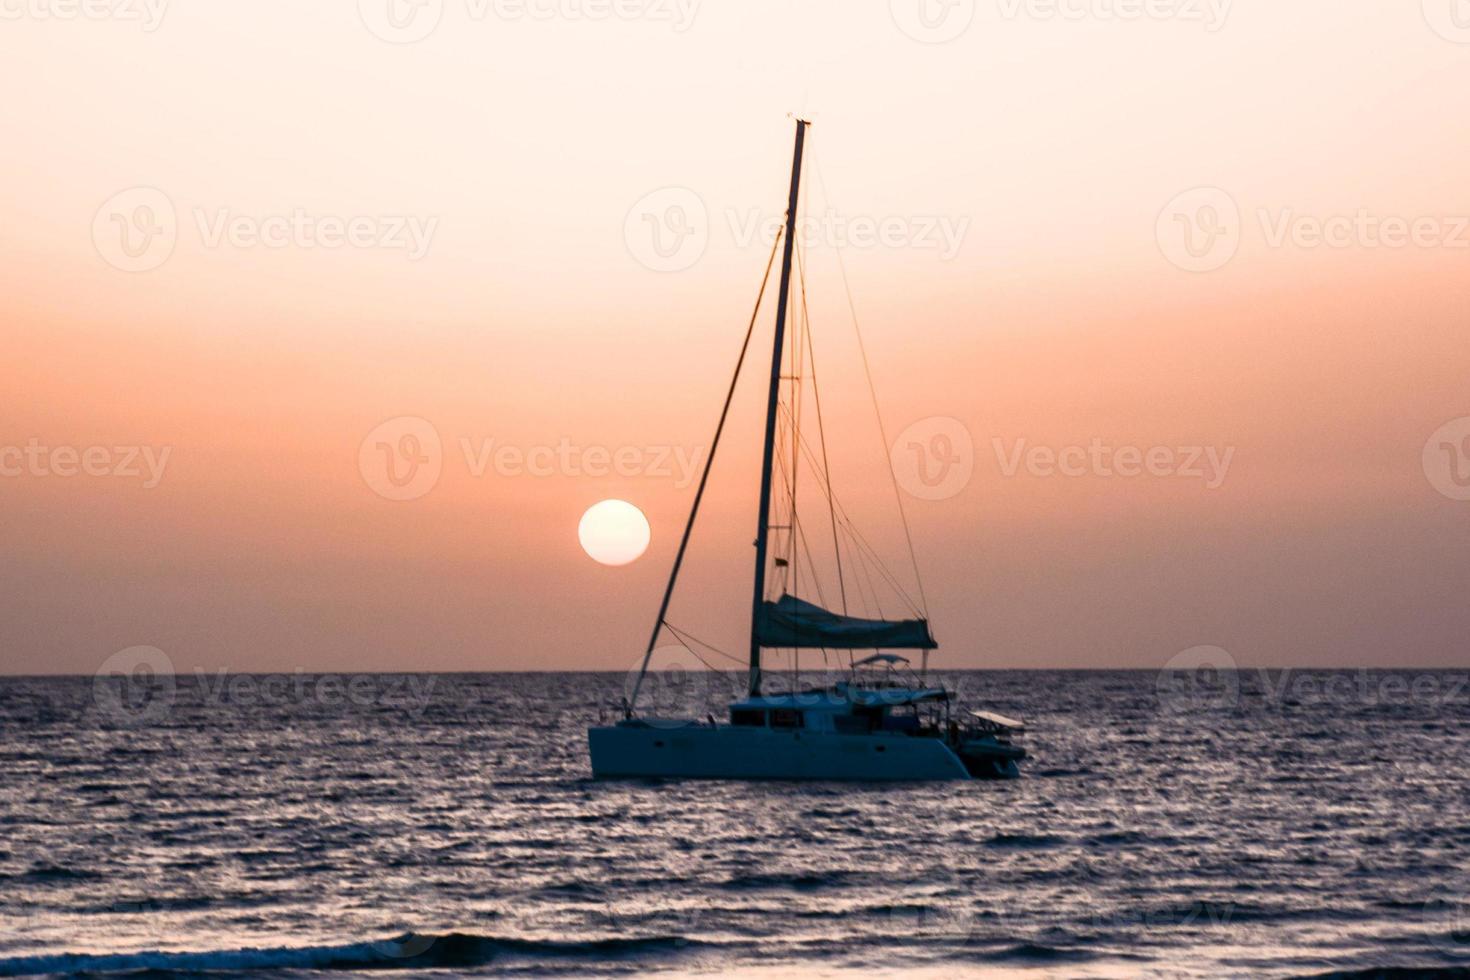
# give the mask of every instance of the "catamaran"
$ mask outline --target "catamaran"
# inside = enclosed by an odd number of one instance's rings
[[[849,614],[838,527],[848,523],[832,492],[822,434],[819,463],[812,462],[829,511],[842,612],[797,596],[797,559],[811,552],[796,514],[796,474],[801,457],[817,458],[799,430],[800,401],[792,395],[782,402],[782,384],[798,385],[804,370],[816,378],[804,294],[787,351],[793,255],[803,273],[796,241],[804,144],[809,121],[797,120],[785,224],[772,252],[725,402],[644,657],[616,724],[591,727],[588,732],[592,771],[596,777],[828,780],[942,780],[1017,777],[1025,751],[1015,740],[1023,730],[1021,721],[989,711],[961,711],[955,691],[928,681],[927,654],[937,648],[923,606],[908,600],[912,618],[868,618]],[[656,645],[666,629],[685,642],[694,639],[668,622],[668,612],[758,315],[777,246],[782,255],[764,428],[746,694],[730,704],[724,719],[641,716],[638,704]],[[845,676],[828,685],[802,687],[798,659],[801,649],[849,657]],[[791,649],[794,667],[789,691],[765,691],[762,651]],[[773,485],[778,475],[788,495],[785,514],[772,519]],[[848,549],[875,558],[863,537],[853,536]],[[918,651],[924,659],[919,671],[894,650]],[[781,452],[777,448],[778,421],[783,424]],[[820,429],[820,394],[815,398]],[[782,536],[773,553],[773,534]]]

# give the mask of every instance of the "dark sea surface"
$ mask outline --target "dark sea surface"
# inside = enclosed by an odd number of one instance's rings
[[[899,785],[592,781],[584,731],[624,689],[621,674],[181,676],[176,680],[0,679],[0,975],[58,972],[244,975],[392,971],[392,975],[697,973],[1129,976],[1296,976],[1383,968],[1470,969],[1470,693],[1465,672],[1244,672],[1183,678],[1146,672],[988,672],[944,675],[970,700],[1027,719],[1029,760],[1019,781]],[[723,701],[720,684],[656,682],[652,701]]]

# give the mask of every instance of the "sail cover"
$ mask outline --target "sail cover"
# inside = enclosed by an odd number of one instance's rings
[[[756,625],[756,640],[763,647],[850,649],[896,648],[911,649],[937,649],[937,644],[929,633],[927,621],[922,619],[888,621],[857,618],[831,612],[814,604],[787,594],[775,602],[763,601]]]

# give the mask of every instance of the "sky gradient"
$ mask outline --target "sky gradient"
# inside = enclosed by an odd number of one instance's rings
[[[1109,4],[953,4],[810,2],[631,3],[603,18],[584,5],[429,3],[426,22],[356,3],[218,5],[102,6],[109,16],[65,18],[39,0],[5,8],[0,47],[8,153],[0,156],[0,317],[7,341],[0,416],[0,516],[0,672],[92,674],[114,652],[143,643],[165,650],[179,671],[628,669],[639,659],[722,397],[784,201],[793,112],[813,120],[807,176],[808,289],[837,484],[878,549],[906,568],[886,467],[900,432],[965,434],[968,480],[935,490],[900,480],[945,667],[1158,667],[1188,648],[1217,644],[1243,666],[1465,666],[1469,661],[1470,283],[1470,35],[1434,3],[1159,4],[1164,15],[1119,19]],[[749,605],[760,391],[742,388],[674,613],[691,630],[740,652]],[[577,544],[580,515],[603,498],[627,499],[648,514],[653,544],[632,565],[599,566]],[[874,432],[836,257],[839,242],[880,394],[889,447]],[[429,486],[399,487],[370,461],[382,440],[433,457]],[[1119,476],[1093,446],[1155,454],[1156,472]],[[757,329],[756,374],[769,354],[769,314]],[[1177,472],[1213,451],[1214,477]]]

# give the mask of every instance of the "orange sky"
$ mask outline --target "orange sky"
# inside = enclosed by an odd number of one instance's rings
[[[186,670],[627,668],[638,660],[693,488],[675,476],[473,474],[461,443],[697,450],[706,445],[769,247],[742,230],[781,215],[793,111],[812,118],[808,212],[897,224],[903,241],[843,249],[891,436],[933,416],[958,420],[973,440],[970,481],[945,500],[906,499],[945,666],[1151,667],[1201,643],[1223,646],[1243,665],[1466,665],[1469,509],[1422,460],[1431,433],[1470,414],[1469,190],[1470,45],[1432,0],[1420,3],[1162,3],[1178,15],[1119,20],[1111,4],[995,1],[931,7],[965,29],[938,44],[908,3],[628,0],[633,16],[597,18],[579,4],[429,3],[438,25],[416,42],[388,43],[375,2],[110,5],[110,16],[65,18],[65,3],[30,0],[3,7],[0,185],[0,316],[8,343],[0,399],[0,447],[137,447],[170,454],[155,487],[143,476],[0,475],[2,671],[91,673],[113,651],[148,643]],[[906,567],[830,241],[817,238],[806,270],[838,483],[893,566]],[[748,607],[759,391],[743,389],[674,619],[738,652]],[[1189,477],[1005,474],[1002,455],[1026,446],[1211,447],[1234,452],[1217,489]],[[444,442],[439,480],[415,500],[384,500],[363,477],[358,449],[375,425],[404,415],[428,420]],[[648,269],[637,208],[646,195],[670,186],[695,195],[703,250],[687,269]],[[647,512],[654,544],[639,562],[607,569],[581,553],[575,529],[585,507],[613,496]],[[1168,207],[1200,186],[1237,209],[1234,252],[1209,271],[1186,271]],[[161,197],[173,250],[129,272],[118,223]],[[326,245],[287,225],[293,216],[364,225],[367,245]],[[1420,243],[1383,247],[1359,217],[1430,222]],[[1343,247],[1310,245],[1312,223],[1354,219]],[[286,229],[278,246],[255,243],[260,228]],[[950,251],[929,227],[961,232]]]

